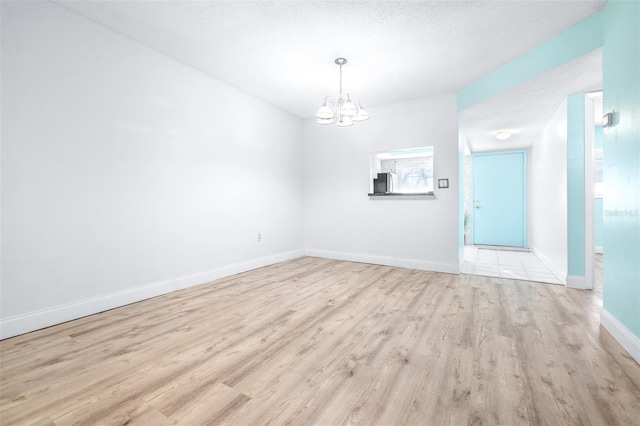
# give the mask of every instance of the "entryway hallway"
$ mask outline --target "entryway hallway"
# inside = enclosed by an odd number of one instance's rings
[[[465,246],[464,251],[464,261],[462,269],[462,273],[467,274],[523,280],[557,284],[566,284],[545,266],[543,262],[534,254],[528,251],[500,250],[474,246]]]

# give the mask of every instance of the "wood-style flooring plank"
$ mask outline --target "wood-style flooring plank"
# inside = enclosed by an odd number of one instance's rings
[[[175,292],[0,342],[0,425],[26,424],[51,425],[123,424],[330,425],[551,424],[640,425],[640,366],[600,327],[601,287],[588,291],[571,290],[562,286],[471,275],[455,275],[309,257],[303,257]],[[601,279],[601,259],[596,266],[596,278]]]

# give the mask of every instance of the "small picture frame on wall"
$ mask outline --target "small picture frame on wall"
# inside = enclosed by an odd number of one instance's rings
[[[449,183],[448,179],[438,179],[438,188],[440,189],[449,188]]]

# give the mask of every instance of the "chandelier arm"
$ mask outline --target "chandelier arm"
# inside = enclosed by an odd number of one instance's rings
[[[334,99],[329,95],[330,96],[326,96],[325,99],[324,103],[331,108],[335,110],[335,104],[336,106]]]

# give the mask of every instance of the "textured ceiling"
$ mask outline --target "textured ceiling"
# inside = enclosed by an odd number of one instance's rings
[[[515,88],[462,111],[459,116],[467,137],[472,152],[527,148],[532,144],[540,134],[549,120],[565,98],[571,94],[597,91],[602,89],[602,53],[599,49],[546,73]],[[512,135],[508,140],[502,141],[495,138],[495,132],[503,129],[511,131]],[[602,115],[600,112],[600,124]]]
[[[400,2],[324,1],[70,1],[55,1],[63,6],[298,116],[304,118],[313,117],[325,95],[336,96],[338,91],[338,67],[333,62],[336,57],[346,57],[350,62],[343,68],[345,91],[368,107],[458,90],[478,78],[600,10],[606,1],[507,1],[406,1]]]

